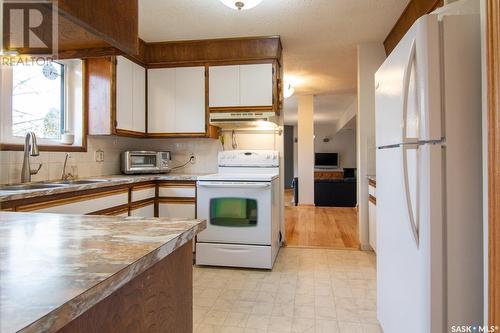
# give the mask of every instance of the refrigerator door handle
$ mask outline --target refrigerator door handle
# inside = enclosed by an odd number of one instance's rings
[[[414,39],[411,45],[409,57],[405,69],[403,79],[403,122],[402,131],[403,131],[402,135],[403,143],[410,142],[409,138],[407,136],[408,111],[408,99],[410,84],[412,66],[415,60],[416,54],[416,42]]]
[[[412,200],[409,187],[408,160],[407,153],[408,150],[419,150],[419,144],[404,144],[401,146],[403,155],[403,174],[404,190],[407,207],[410,227],[411,232],[418,249],[419,246],[419,225],[417,220],[414,214],[412,204]]]

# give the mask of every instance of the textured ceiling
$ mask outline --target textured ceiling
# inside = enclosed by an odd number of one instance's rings
[[[218,0],[139,0],[139,36],[147,42],[252,36],[281,35],[284,52],[284,62],[285,78],[295,86],[296,94],[335,95],[356,92],[356,45],[364,42],[383,41],[406,6],[409,0],[265,0],[258,6],[250,10],[238,12],[227,7]]]

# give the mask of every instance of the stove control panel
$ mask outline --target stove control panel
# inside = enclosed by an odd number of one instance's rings
[[[279,154],[277,151],[267,150],[232,150],[230,151],[225,151],[219,152],[218,158],[218,162],[219,166],[227,166],[262,167],[274,167],[279,166]]]

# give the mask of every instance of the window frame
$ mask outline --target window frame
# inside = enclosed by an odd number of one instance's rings
[[[39,138],[39,151],[58,152],[87,152],[87,145],[88,127],[87,123],[88,115],[88,110],[86,100],[87,89],[86,82],[87,71],[86,66],[86,62],[82,59],[78,59],[81,60],[82,82],[81,81],[82,93],[81,132],[81,144],[66,145],[54,140]],[[62,130],[66,127],[66,121],[68,121],[67,98],[67,86],[66,69],[67,65],[63,64],[63,68],[64,78],[61,83],[63,86],[64,93],[62,94],[64,109],[64,113],[60,116],[64,118],[64,123],[62,123]],[[0,151],[24,151],[24,143],[19,142],[6,142],[0,141]],[[0,113],[0,119],[7,121],[12,125],[12,112],[8,112],[7,115]],[[12,96],[6,98],[8,102],[7,110],[11,111],[12,105]],[[4,91],[5,81],[0,74],[0,88]],[[12,135],[12,126],[10,126],[10,133],[6,136],[10,139],[19,138]],[[5,108],[6,104],[0,106],[0,110]],[[5,128],[1,128],[2,132]],[[4,140],[3,136],[0,140]],[[11,79],[9,84],[12,84]],[[24,142],[24,138],[21,139]]]

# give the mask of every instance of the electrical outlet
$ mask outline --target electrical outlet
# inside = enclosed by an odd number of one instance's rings
[[[100,150],[95,151],[95,161],[98,162],[104,162],[104,151],[99,149]]]
[[[190,159],[190,163],[192,164],[195,164],[196,162],[196,155],[194,153],[190,153],[189,155]]]

